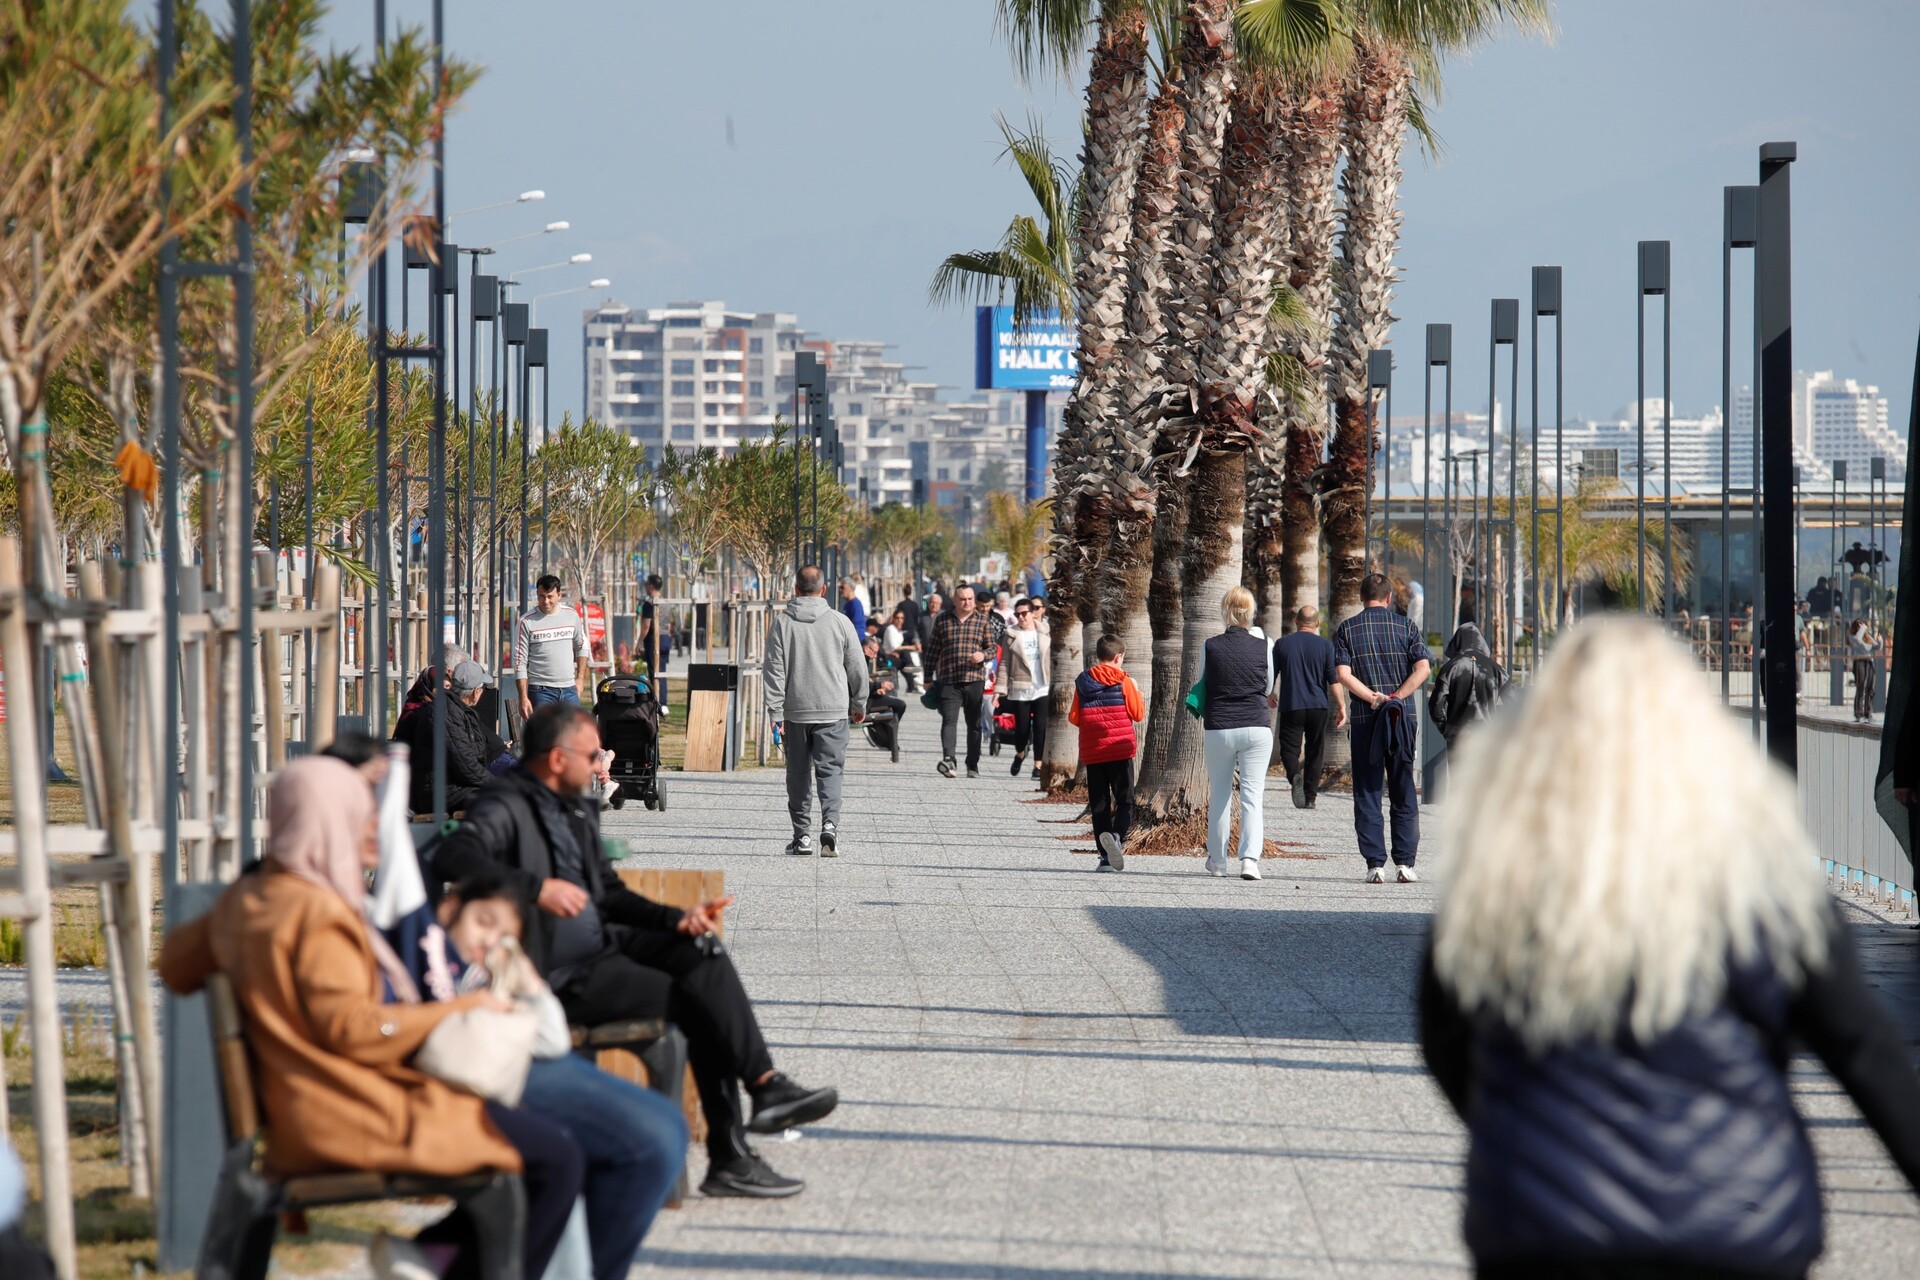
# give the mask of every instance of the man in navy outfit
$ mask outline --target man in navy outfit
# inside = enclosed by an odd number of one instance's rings
[[[1313,809],[1323,771],[1324,746],[1330,715],[1333,729],[1345,725],[1347,718],[1345,693],[1337,676],[1333,644],[1319,633],[1320,611],[1310,604],[1296,611],[1294,629],[1274,644],[1274,668],[1279,677],[1276,701],[1279,714],[1279,755],[1291,786],[1292,799],[1296,808]]]
[[[1369,883],[1383,883],[1388,852],[1383,839],[1381,804],[1383,789],[1391,800],[1392,854],[1400,883],[1415,882],[1419,824],[1412,728],[1415,706],[1406,700],[1426,682],[1432,665],[1430,652],[1414,623],[1390,607],[1391,587],[1384,575],[1370,574],[1361,582],[1362,611],[1338,625],[1333,642],[1337,679],[1353,697],[1350,734],[1355,828]]]

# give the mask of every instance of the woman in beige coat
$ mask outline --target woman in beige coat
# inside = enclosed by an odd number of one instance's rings
[[[347,1169],[450,1177],[492,1169],[523,1174],[528,1204],[525,1275],[542,1275],[581,1185],[583,1165],[578,1148],[552,1123],[466,1094],[410,1068],[408,1061],[442,1019],[464,1008],[508,1005],[483,992],[448,1002],[419,1003],[409,974],[364,916],[364,870],[377,863],[373,796],[350,765],[320,756],[293,760],[275,779],[268,796],[269,829],[265,865],[224,892],[208,914],[170,932],[160,961],[161,977],[177,993],[194,993],[216,971],[228,976],[243,1014],[264,1116],[266,1165],[279,1176]],[[407,1003],[386,1003],[388,992]]]

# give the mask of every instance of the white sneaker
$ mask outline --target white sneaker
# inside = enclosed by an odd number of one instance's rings
[[[1096,841],[1103,855],[1105,864],[1115,871],[1123,871],[1125,864],[1124,848],[1116,833],[1110,831],[1101,833]]]
[[[439,1274],[423,1251],[410,1241],[397,1239],[379,1231],[369,1246],[369,1267],[378,1280],[440,1280]]]
[[[1205,870],[1210,876],[1221,877],[1226,875],[1230,865],[1224,856],[1218,859],[1210,855],[1205,862]]]
[[[1365,882],[1372,884],[1382,884],[1386,882],[1383,867],[1371,867],[1365,877]]]
[[[1258,861],[1252,858],[1242,858],[1240,862],[1240,875],[1243,880],[1256,881],[1261,879]]]
[[[1419,876],[1413,867],[1403,865],[1398,867],[1396,877],[1398,883],[1413,883],[1419,881]]]

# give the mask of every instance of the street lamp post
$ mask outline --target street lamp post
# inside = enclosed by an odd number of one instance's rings
[[[1444,367],[1443,433],[1447,434],[1449,442],[1447,452],[1451,453],[1450,436],[1452,376],[1451,363],[1451,324],[1431,323],[1426,326],[1426,355],[1423,370],[1422,510],[1421,521],[1422,557],[1421,584],[1423,597],[1422,626],[1424,630],[1427,601],[1431,596],[1431,476],[1433,459],[1431,433],[1432,371],[1435,366]],[[1449,492],[1443,480],[1443,495]]]
[[[1374,410],[1374,392],[1379,391],[1384,402],[1382,414],[1375,420],[1384,424],[1379,452],[1382,460],[1379,470],[1384,479],[1381,498],[1382,524],[1380,572],[1388,573],[1390,560],[1391,482],[1391,455],[1390,451],[1391,411],[1392,356],[1391,349],[1375,349],[1368,352],[1368,408],[1370,416]],[[1368,540],[1371,536],[1371,510],[1375,451],[1370,430],[1363,521],[1363,528]]]
[[[1791,270],[1791,167],[1798,150],[1793,142],[1774,142],[1760,146],[1755,302],[1759,368],[1758,418],[1762,433],[1762,484],[1766,497],[1763,538],[1765,543],[1767,743],[1770,755],[1791,771],[1797,771],[1797,731],[1793,643],[1792,512],[1783,505],[1791,503],[1793,365]]]
[[[1563,338],[1562,301],[1562,269],[1558,266],[1537,266],[1532,269],[1532,285],[1530,350],[1532,415],[1530,472],[1531,506],[1531,562],[1534,579],[1529,599],[1533,630],[1533,647],[1529,670],[1538,666],[1545,633],[1541,612],[1539,444],[1539,320],[1545,315],[1554,319],[1555,363],[1555,486],[1554,511],[1556,522],[1553,625],[1557,631],[1562,569],[1564,563],[1562,455],[1561,386]]]
[[[543,328],[530,328],[524,359],[529,370],[538,368],[541,372],[542,394],[541,433],[542,437],[541,534],[542,560],[542,572],[551,572],[552,555],[549,527],[550,479],[551,456],[547,448],[547,411],[550,395],[550,375],[548,371],[548,331]],[[575,587],[584,589],[584,583],[577,583]]]
[[[1486,498],[1487,555],[1490,562],[1498,553],[1495,531],[1494,495],[1497,490],[1497,382],[1495,378],[1498,347],[1510,346],[1509,451],[1509,522],[1512,526],[1508,550],[1514,554],[1518,523],[1513,520],[1517,493],[1517,445],[1518,299],[1508,298],[1492,299],[1490,321],[1489,372],[1488,483]],[[1504,615],[1502,655],[1510,670],[1513,666],[1514,620],[1510,599],[1501,611]],[[1518,565],[1516,553],[1509,562],[1508,592],[1517,586]],[[1479,580],[1490,584],[1494,578],[1489,567]],[[1483,592],[1476,590],[1476,607],[1484,609]],[[1491,618],[1482,620],[1484,625],[1491,625]]]
[[[1721,464],[1721,604],[1719,621],[1723,706],[1731,703],[1732,598],[1731,593],[1731,482],[1732,400],[1731,383],[1732,253],[1735,248],[1752,248],[1757,237],[1757,188],[1752,186],[1725,186],[1723,192],[1722,434]],[[1757,507],[1757,480],[1758,452],[1756,448],[1750,459],[1750,492]],[[1757,732],[1759,720],[1756,713],[1754,721]]]
[[[1638,247],[1638,291],[1636,297],[1637,342],[1636,453],[1638,464],[1636,507],[1636,562],[1637,604],[1642,615],[1648,612],[1646,572],[1646,454],[1645,297],[1660,296],[1663,310],[1663,395],[1670,400],[1670,241],[1640,241]],[[1668,520],[1662,543],[1671,548],[1670,404],[1663,400],[1663,438],[1667,441],[1663,479],[1663,515]],[[1665,617],[1670,620],[1672,613],[1672,591],[1670,552],[1662,560],[1667,572],[1665,586]]]

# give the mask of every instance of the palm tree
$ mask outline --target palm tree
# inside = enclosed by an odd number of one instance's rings
[[[1184,667],[1184,550],[1192,526],[1188,514],[1192,472],[1183,454],[1196,437],[1200,353],[1210,334],[1211,265],[1223,144],[1233,77],[1233,0],[1191,0],[1181,16],[1178,90],[1181,112],[1180,154],[1174,181],[1174,210],[1166,258],[1168,285],[1163,316],[1161,426],[1156,442],[1158,492],[1152,577],[1153,695],[1141,762],[1139,788],[1144,812],[1158,817],[1184,807],[1203,769],[1197,735],[1182,734],[1177,706]]]
[[[1071,318],[1074,307],[1073,227],[1078,215],[1078,184],[1071,171],[1055,158],[1039,121],[1030,121],[1026,132],[1017,131],[1000,115],[994,118],[1006,144],[1002,154],[1014,162],[1040,210],[1040,221],[1027,214],[1015,215],[995,249],[951,253],[938,267],[929,287],[929,301],[935,305],[973,302],[1002,304],[1010,297],[1017,325],[1025,325],[1052,312]]]
[[[1079,377],[1054,448],[1052,517],[1055,563],[1048,594],[1052,670],[1075,673],[1083,665],[1083,630],[1096,616],[1095,569],[1108,541],[1107,507],[1098,500],[1109,470],[1107,442],[1121,420],[1123,375],[1118,355],[1124,337],[1130,210],[1145,136],[1143,114],[1147,99],[1148,10],[1166,0],[999,0],[999,17],[1023,75],[1043,66],[1064,70],[1074,65],[1090,33],[1093,37],[1080,168],[1080,204],[1074,232],[1073,307],[1061,309],[1077,322]],[[1061,731],[1048,735],[1048,757],[1039,763],[1049,788],[1071,778],[1077,769],[1077,736]],[[1063,726],[1071,695],[1070,680],[1057,680],[1050,715]]]
[[[1011,573],[1042,566],[1047,550],[1048,530],[1053,502],[1050,498],[1027,504],[1005,490],[988,493],[983,533],[987,548],[1007,553]]]
[[[1400,220],[1397,202],[1402,138],[1410,123],[1428,139],[1416,83],[1436,91],[1438,59],[1446,53],[1473,46],[1507,23],[1527,32],[1549,31],[1547,0],[1440,0],[1412,5],[1403,0],[1355,0],[1359,22],[1352,65],[1341,87],[1344,104],[1341,245],[1334,276],[1338,313],[1327,380],[1337,427],[1324,483],[1325,525],[1332,581],[1329,612],[1336,623],[1359,610],[1359,582],[1366,572],[1365,487],[1374,440],[1369,414],[1366,364],[1369,352],[1387,342]]]

